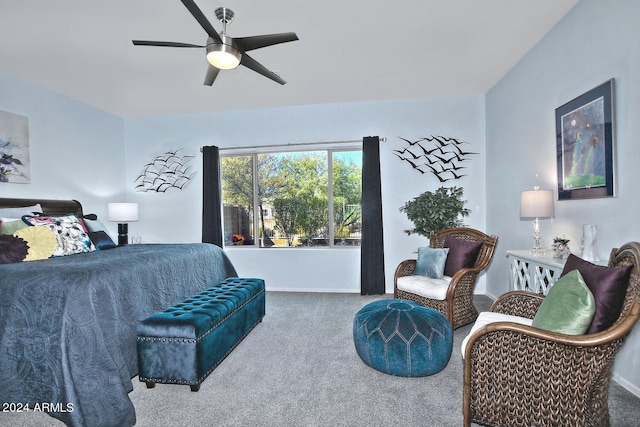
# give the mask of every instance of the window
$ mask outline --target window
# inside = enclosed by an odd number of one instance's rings
[[[316,150],[312,151],[244,154],[221,157],[225,245],[251,245],[259,247],[310,247],[360,245],[361,191],[361,174],[362,158],[361,151]]]

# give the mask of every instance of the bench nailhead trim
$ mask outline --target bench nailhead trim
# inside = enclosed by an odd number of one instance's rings
[[[220,325],[226,321],[230,317],[250,302],[254,300],[257,296],[261,295],[265,291],[260,291],[260,292],[251,297],[251,298],[238,307],[200,336],[195,339],[179,338],[153,337],[142,337],[138,336],[137,339],[139,341],[146,341],[176,343],[195,343],[203,339]]]

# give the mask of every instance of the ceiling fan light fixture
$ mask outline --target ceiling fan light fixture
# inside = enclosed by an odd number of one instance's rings
[[[236,68],[240,63],[241,57],[241,53],[231,45],[215,43],[211,43],[207,45],[207,52],[206,56],[209,63],[215,67],[222,70],[227,70]],[[223,42],[225,41],[225,37],[223,35]]]
[[[204,85],[211,86],[221,70],[230,70],[242,65],[253,71],[262,75],[282,85],[287,84],[280,76],[265,67],[246,53],[248,51],[299,40],[296,34],[292,32],[245,37],[235,39],[226,35],[226,26],[233,21],[234,13],[230,9],[222,7],[215,10],[216,16],[223,26],[223,30],[219,32],[215,29],[204,14],[196,4],[194,0],[181,0],[183,4],[203,29],[209,36],[205,46],[188,43],[163,41],[131,40],[135,46],[155,46],[181,48],[206,48],[206,58],[209,63],[204,80]]]

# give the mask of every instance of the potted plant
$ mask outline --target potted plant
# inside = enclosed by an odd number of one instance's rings
[[[415,233],[429,238],[431,232],[438,232],[450,228],[464,226],[462,217],[468,216],[471,211],[464,207],[467,201],[462,199],[463,193],[463,187],[440,187],[435,192],[427,191],[407,202],[400,209],[401,212],[405,212],[407,216],[414,224],[414,229],[404,231],[409,235]]]

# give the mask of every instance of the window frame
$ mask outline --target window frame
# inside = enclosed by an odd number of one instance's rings
[[[220,155],[221,160],[226,157],[241,157],[239,156],[251,157],[252,171],[252,209],[253,213],[252,224],[252,231],[254,238],[254,243],[251,245],[227,245],[223,238],[223,246],[225,249],[232,248],[241,248],[262,249],[267,247],[261,247],[259,243],[260,219],[258,192],[258,156],[268,154],[304,153],[321,151],[326,153],[327,163],[328,234],[328,245],[308,247],[303,246],[287,247],[280,246],[268,247],[274,249],[309,249],[360,248],[361,244],[355,245],[344,245],[335,243],[335,224],[333,179],[333,157],[334,153],[346,152],[358,152],[362,153],[362,145],[352,145],[328,148],[320,146],[305,146],[304,148],[293,145],[288,145],[279,150],[271,146],[264,149],[256,149],[254,146],[252,150],[234,149],[230,149],[225,153]],[[223,230],[224,228],[224,215],[222,215],[223,221]],[[223,201],[221,209],[225,206]],[[220,169],[222,172],[222,163]]]

